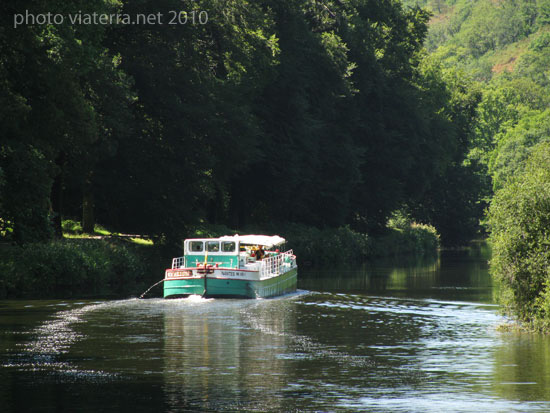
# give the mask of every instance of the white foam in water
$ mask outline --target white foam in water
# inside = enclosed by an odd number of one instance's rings
[[[190,296],[184,299],[187,302],[205,302],[213,300],[204,297],[200,295],[190,295]]]
[[[69,310],[61,311],[55,314],[53,319],[46,321],[33,331],[36,338],[30,342],[21,344],[24,352],[18,356],[19,361],[15,363],[8,363],[3,367],[16,367],[31,371],[53,370],[59,373],[87,379],[91,377],[110,377],[116,375],[99,371],[81,370],[67,362],[58,361],[58,357],[69,352],[72,345],[85,337],[74,329],[74,326],[85,321],[84,316],[89,313],[96,310],[120,305],[126,305],[134,300],[126,300],[113,302],[98,302]]]
[[[85,314],[96,309],[105,304],[94,304],[70,310],[58,312],[53,320],[45,322],[34,331],[38,337],[32,342],[25,344],[25,350],[30,353],[41,354],[46,353],[52,355],[61,354],[67,352],[71,345],[82,337],[80,334],[76,333],[72,326],[79,323],[83,322],[82,317]]]

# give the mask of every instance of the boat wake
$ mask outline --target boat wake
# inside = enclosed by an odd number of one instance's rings
[[[281,303],[275,302],[281,300],[292,300],[316,293],[304,290],[297,291],[277,298],[265,300],[251,309],[243,309],[241,313],[243,320],[253,329],[259,331],[263,334],[280,338],[284,338],[287,348],[294,351],[276,355],[280,359],[316,359],[321,358],[328,359],[339,364],[343,367],[367,367],[375,363],[367,357],[349,354],[345,352],[336,350],[330,346],[319,342],[309,336],[297,333],[295,323],[287,319],[293,314],[292,301]]]
[[[69,377],[73,380],[81,378],[87,380],[110,378],[118,375],[98,370],[87,370],[79,368],[72,362],[65,359],[72,346],[87,336],[77,331],[76,326],[85,322],[88,314],[102,309],[111,308],[115,306],[127,305],[137,299],[109,302],[96,302],[68,310],[60,311],[54,314],[53,318],[43,323],[31,332],[32,341],[20,343],[16,346],[22,350],[11,356],[7,362],[2,364],[2,367],[9,367],[32,372],[54,372]]]

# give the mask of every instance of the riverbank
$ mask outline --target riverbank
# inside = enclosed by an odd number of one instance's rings
[[[165,268],[170,265],[172,257],[181,253],[179,246],[168,247],[138,240],[131,237],[103,236],[95,235],[88,238],[75,238],[78,234],[66,234],[66,238],[45,243],[32,243],[21,246],[5,244],[0,246],[0,298],[85,298],[108,297],[115,298],[138,296],[163,277]],[[305,267],[351,263],[355,264],[381,257],[411,254],[421,255],[436,253],[440,241],[433,227],[415,224],[408,224],[404,226],[389,225],[386,232],[377,238],[353,231],[348,227],[332,229],[320,229],[297,224],[290,224],[276,231],[257,228],[242,232],[261,232],[278,233],[288,240],[288,247],[293,249],[299,258],[300,265]],[[193,236],[204,237],[225,235],[236,231],[223,226],[208,226],[197,230]],[[152,295],[159,292],[153,290]]]
[[[32,243],[24,246],[4,245],[0,246],[0,298],[93,298],[100,297],[118,298],[138,295],[154,282],[163,277],[162,258],[162,248],[131,243],[123,239],[111,238],[70,239],[66,238],[45,243]]]
[[[350,263],[358,263],[382,257],[388,257],[412,254],[416,255],[435,254],[439,246],[439,238],[436,231],[433,227],[417,224],[411,224],[404,227],[388,227],[385,233],[378,236],[371,236],[354,231],[348,227],[343,227],[335,229],[320,229],[298,225],[290,225],[280,233],[289,241],[289,246],[293,248],[301,263],[312,266],[328,265]]]

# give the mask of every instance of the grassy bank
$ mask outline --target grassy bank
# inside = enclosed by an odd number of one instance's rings
[[[101,297],[123,297],[134,296],[142,292],[153,282],[162,278],[161,259],[161,252],[151,247],[136,245],[117,239],[66,239],[42,243],[33,243],[23,246],[3,245],[0,249],[0,298],[68,298]]]
[[[137,296],[163,277],[164,271],[173,256],[183,254],[179,246],[168,248],[154,245],[150,242],[128,236],[114,236],[83,238],[78,229],[66,231],[66,239],[43,243],[32,243],[24,246],[0,245],[0,298],[47,298],[124,297]],[[239,233],[258,233],[279,234],[288,240],[287,248],[293,248],[301,265],[308,266],[343,264],[354,264],[378,257],[411,254],[433,254],[438,248],[438,237],[433,227],[419,225],[401,220],[390,220],[387,231],[379,237],[372,237],[354,231],[348,227],[323,229],[296,224],[290,224],[277,228],[250,228]],[[192,236],[208,237],[232,234],[236,232],[224,226],[207,226],[197,229]],[[161,290],[159,286],[151,295],[158,295]]]

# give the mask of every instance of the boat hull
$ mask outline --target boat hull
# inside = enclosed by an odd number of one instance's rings
[[[164,298],[172,298],[185,297],[191,295],[202,295],[204,292],[204,278],[186,278],[188,279],[183,279],[165,280],[164,285]]]
[[[195,294],[210,297],[249,298],[263,298],[279,296],[296,290],[297,282],[297,268],[293,268],[288,271],[277,276],[260,280],[248,279],[239,279],[220,277],[210,274],[205,278],[192,277],[176,279],[167,279],[164,283],[164,298],[177,298]]]

